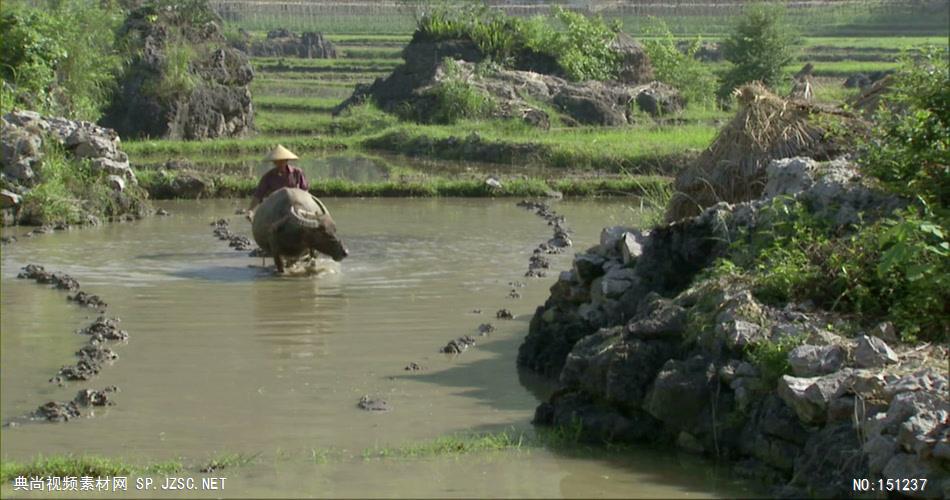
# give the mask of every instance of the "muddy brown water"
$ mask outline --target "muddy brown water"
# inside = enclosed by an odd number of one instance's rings
[[[2,248],[0,377],[3,422],[24,415],[46,401],[71,399],[79,388],[118,385],[117,406],[96,410],[95,416],[63,424],[30,423],[1,429],[3,460],[26,460],[38,454],[74,453],[119,457],[138,462],[181,458],[194,478],[201,464],[222,453],[258,454],[251,464],[211,474],[228,478],[224,491],[191,491],[189,495],[268,497],[293,496],[689,497],[734,496],[750,492],[747,486],[719,473],[709,462],[689,456],[645,450],[617,456],[567,453],[540,448],[449,457],[362,459],[363,450],[397,447],[458,433],[507,430],[530,433],[534,408],[552,387],[516,369],[515,356],[534,308],[543,302],[558,270],[567,268],[572,254],[594,244],[603,225],[636,222],[638,214],[622,201],[563,201],[552,204],[574,231],[575,248],[554,258],[549,278],[523,278],[532,248],[552,235],[550,226],[509,199],[325,199],[352,255],[319,277],[276,277],[251,258],[211,236],[213,218],[229,217],[234,231],[249,234],[248,224],[232,212],[246,200],[161,202],[172,215],[33,237]],[[96,316],[66,301],[65,293],[14,276],[28,262],[73,275],[87,292],[100,294],[131,336],[128,343],[113,346],[120,358],[91,381],[61,388],[46,382],[86,339],[73,333]],[[457,357],[438,353],[439,347],[464,334],[476,335],[477,345]],[[356,408],[363,394],[385,398],[394,408],[382,414]],[[512,281],[526,282],[521,299],[507,298]],[[477,337],[477,326],[488,321],[498,327],[488,337]],[[511,309],[517,317],[510,321],[495,320],[494,313],[501,308]],[[182,498],[182,492],[155,490],[148,494]],[[428,370],[409,373],[402,368],[414,361]],[[5,497],[16,496],[9,483],[2,488]],[[329,449],[334,459],[317,459]],[[10,227],[3,234],[26,232]]]

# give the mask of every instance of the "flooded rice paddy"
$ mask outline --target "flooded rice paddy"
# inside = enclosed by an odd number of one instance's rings
[[[378,451],[463,433],[505,431],[530,434],[534,407],[553,389],[549,383],[517,370],[515,357],[535,307],[543,302],[559,270],[568,268],[571,256],[597,242],[602,225],[636,223],[638,213],[622,201],[564,201],[551,204],[566,220],[576,246],[552,258],[552,269],[546,278],[524,278],[532,248],[551,237],[551,228],[531,212],[515,207],[515,200],[465,199],[325,199],[351,256],[318,277],[276,277],[256,259],[211,236],[211,220],[230,217],[232,231],[250,235],[250,225],[234,213],[246,200],[162,202],[171,216],[23,238],[2,250],[0,377],[4,423],[23,416],[49,400],[70,400],[79,388],[118,386],[117,405],[95,410],[95,416],[59,424],[31,423],[1,428],[3,460],[26,460],[38,454],[88,454],[122,458],[141,463],[180,458],[189,468],[183,475],[202,477],[195,466],[225,452],[256,457],[248,465],[216,471],[213,476],[228,477],[224,491],[193,491],[189,495],[244,497],[330,496],[337,497],[731,497],[752,491],[696,457],[651,450],[613,453],[573,453],[540,447],[468,455],[378,459]],[[119,316],[131,339],[112,346],[120,358],[90,381],[60,387],[48,381],[86,339],[73,332],[95,319],[96,313],[67,302],[65,293],[15,276],[29,262],[69,274],[108,303],[108,316]],[[476,346],[456,356],[438,353],[440,347],[463,334],[476,336]],[[386,399],[392,411],[371,413],[356,407],[362,395]],[[495,319],[496,310],[511,309],[514,320]],[[497,327],[488,336],[477,336],[482,322]],[[156,490],[149,494],[183,498],[181,492]],[[13,491],[7,483],[3,496],[38,497]],[[409,362],[426,369],[406,372]],[[508,297],[514,287],[522,298]]]

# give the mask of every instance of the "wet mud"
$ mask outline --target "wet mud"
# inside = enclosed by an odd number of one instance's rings
[[[255,248],[249,238],[245,236],[233,233],[230,228],[229,219],[220,218],[211,223],[213,235],[220,240],[228,242],[229,247],[239,251],[247,251]]]
[[[357,404],[358,408],[366,411],[375,412],[388,412],[393,409],[392,405],[386,401],[380,398],[376,398],[365,395],[363,395]]]
[[[106,342],[127,341],[130,335],[118,326],[120,319],[100,315],[90,324],[75,332],[89,337],[88,341],[75,352],[77,363],[61,367],[49,381],[64,387],[68,381],[87,381],[98,375],[104,367],[118,359],[118,355],[110,348],[106,346]],[[65,422],[83,415],[86,408],[97,406],[105,406],[114,404],[111,395],[118,390],[112,385],[101,390],[82,389],[72,401],[62,402],[51,401],[41,405],[25,419],[29,421]],[[79,282],[68,274],[48,271],[41,265],[29,264],[23,268],[17,277],[21,279],[31,279],[40,284],[53,285],[53,288],[73,292],[66,297],[68,301],[84,307],[93,307],[103,312],[108,304],[98,296],[81,290]]]

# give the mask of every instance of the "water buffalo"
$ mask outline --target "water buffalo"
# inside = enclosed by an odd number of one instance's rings
[[[339,262],[348,255],[347,250],[336,234],[336,227],[328,211],[323,203],[306,191],[294,188],[283,188],[269,195],[255,210],[252,223],[253,236],[259,247],[273,257],[278,272],[284,272],[285,265],[291,265],[308,254],[318,251],[327,255]]]

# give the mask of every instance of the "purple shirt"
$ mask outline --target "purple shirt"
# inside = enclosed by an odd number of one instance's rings
[[[285,174],[275,167],[264,174],[253,194],[255,198],[262,200],[275,191],[287,187],[308,190],[308,183],[302,171],[298,168],[292,166],[288,166],[289,171]]]

